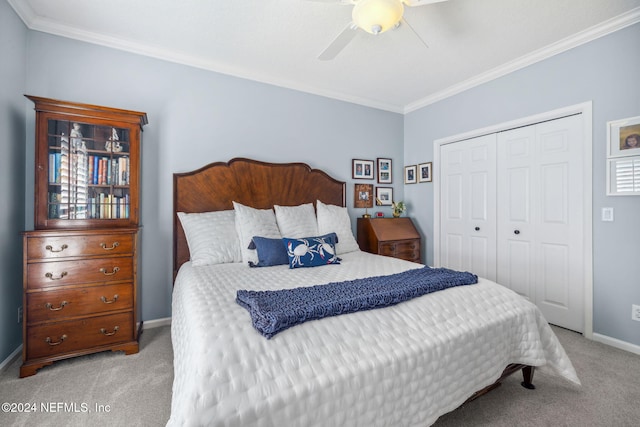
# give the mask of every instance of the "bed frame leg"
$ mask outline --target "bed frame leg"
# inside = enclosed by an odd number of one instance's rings
[[[535,368],[532,366],[526,366],[522,368],[523,378],[524,380],[521,384],[523,387],[531,390],[535,389],[535,387],[532,381]]]

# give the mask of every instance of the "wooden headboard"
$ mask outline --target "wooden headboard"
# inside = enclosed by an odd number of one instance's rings
[[[317,199],[327,204],[345,206],[345,183],[337,180],[320,170],[314,169],[303,163],[269,163],[243,158],[235,158],[227,162],[215,162],[191,172],[173,174],[173,267],[174,279],[181,265],[190,259],[189,251],[184,232],[177,216],[177,212],[197,213],[233,209],[233,201],[259,209],[271,208],[275,205],[292,206],[307,203],[315,203]]]

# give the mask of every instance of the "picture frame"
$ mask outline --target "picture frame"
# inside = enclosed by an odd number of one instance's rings
[[[374,179],[374,161],[372,160],[352,159],[352,179]]]
[[[373,184],[355,184],[354,189],[354,208],[373,208]]]
[[[608,157],[618,157],[635,156],[640,155],[640,116],[633,117],[607,122],[607,139]]]
[[[408,166],[405,166],[404,171],[404,183],[407,184],[413,184],[417,183],[417,165],[412,165]]]
[[[418,165],[418,178],[419,182],[432,182],[432,162],[427,162]]]
[[[393,201],[393,187],[376,187],[376,206],[391,206]]]
[[[377,158],[377,182],[380,184],[392,184],[392,159],[388,158]]]

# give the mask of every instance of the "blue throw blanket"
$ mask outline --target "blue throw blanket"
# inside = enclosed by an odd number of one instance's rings
[[[380,276],[299,288],[270,291],[237,290],[236,302],[249,311],[255,328],[265,337],[270,338],[279,332],[306,321],[332,316],[394,305],[429,293],[452,287],[477,283],[477,276],[467,272],[460,272],[442,268],[433,268],[426,267],[386,276]]]

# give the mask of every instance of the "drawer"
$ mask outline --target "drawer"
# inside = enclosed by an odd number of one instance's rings
[[[63,261],[35,263],[28,264],[27,269],[27,285],[29,289],[34,289],[75,284],[85,284],[97,282],[128,281],[133,281],[133,257],[119,257],[115,258],[94,259],[71,261]]]
[[[415,262],[420,262],[420,244],[419,240],[398,240],[400,241],[380,242],[378,246],[378,253],[381,255],[393,257]]]
[[[420,249],[418,241],[407,241],[405,242],[400,242],[396,243],[395,250],[395,256],[402,259],[409,260],[413,260],[420,258],[419,249]]]
[[[393,256],[395,255],[396,247],[396,243],[394,242],[388,242],[384,243],[380,243],[378,247],[378,254],[386,256]]]
[[[133,284],[119,284],[117,285],[105,285],[72,289],[27,293],[27,320],[29,324],[39,322],[57,320],[61,320],[65,318],[84,316],[95,313],[102,313],[111,311],[132,309],[133,303]]]
[[[82,350],[134,340],[133,316],[132,312],[90,318],[31,327],[27,328],[27,359],[46,357]]]
[[[53,259],[66,257],[89,256],[124,255],[133,253],[134,245],[134,233],[118,234],[113,234],[66,235],[68,236],[57,235],[30,237],[27,240],[27,253],[28,259]]]

